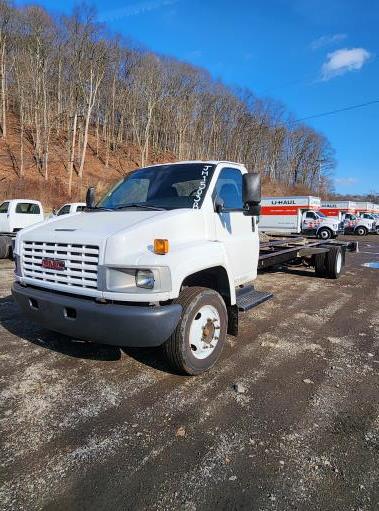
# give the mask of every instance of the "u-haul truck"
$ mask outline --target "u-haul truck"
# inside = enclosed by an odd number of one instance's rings
[[[374,213],[373,213],[376,219],[377,228],[378,230],[379,218],[379,204],[374,204]]]
[[[343,222],[345,231],[350,233],[354,232],[357,225],[356,207],[356,203],[352,201],[322,201],[320,211],[325,215],[330,218],[336,219],[339,222]]]
[[[356,211],[356,203],[351,201],[322,201],[320,211],[327,217],[336,219],[340,222],[343,221],[346,217],[349,219],[351,215],[355,215]]]
[[[364,214],[365,213],[369,214],[374,213],[375,209],[375,205],[373,203],[365,201],[360,201],[362,202],[356,202],[356,211],[358,215]]]
[[[358,224],[362,224],[360,228],[356,227],[357,234],[364,235],[373,232],[379,234],[379,224],[378,220],[375,215],[375,204],[370,202],[364,201],[362,202],[356,202],[356,211],[358,219]]]
[[[306,235],[315,235],[321,239],[328,239],[336,236],[340,233],[344,233],[343,223],[334,218],[329,218],[320,212],[321,202],[320,198],[311,196],[294,196],[292,197],[267,197],[262,199],[261,206],[261,213],[259,227],[262,232],[291,234],[300,233]]]

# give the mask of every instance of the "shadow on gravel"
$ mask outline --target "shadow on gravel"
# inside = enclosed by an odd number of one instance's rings
[[[306,270],[303,266],[301,270],[301,266],[294,265],[292,266],[277,266],[258,271],[261,273],[283,273],[297,276],[302,277],[308,277],[322,279],[322,277],[320,277],[312,270]]]
[[[140,363],[161,371],[175,374],[166,361],[162,348],[131,348],[97,344],[85,341],[75,340],[61,334],[44,329],[33,323],[28,320],[24,319],[13,299],[12,295],[0,298],[0,323],[4,329],[13,335],[23,339],[37,346],[75,358],[88,359],[102,361],[115,361],[120,359],[123,353]]]
[[[140,348],[135,348],[123,347],[122,350],[125,354],[140,363],[150,367],[159,371],[175,375],[179,375],[179,373],[173,370],[167,361],[165,355],[164,351],[162,347]]]
[[[96,344],[84,341],[74,340],[66,336],[46,330],[33,323],[28,320],[24,319],[13,299],[14,298],[10,295],[0,299],[0,323],[4,329],[13,335],[23,339],[35,345],[76,358],[110,361],[120,360],[122,352],[120,348],[112,346]]]

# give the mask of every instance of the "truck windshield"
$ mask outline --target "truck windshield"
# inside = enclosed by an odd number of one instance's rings
[[[113,187],[97,205],[97,209],[118,210],[129,207],[136,208],[168,209],[187,208],[200,209],[215,168],[215,164],[195,163],[184,164],[168,164],[139,169],[131,173]]]
[[[0,213],[7,213],[8,211],[9,202],[3,202],[0,206]]]

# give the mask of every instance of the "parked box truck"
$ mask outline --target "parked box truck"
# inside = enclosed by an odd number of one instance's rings
[[[343,223],[335,218],[330,218],[320,212],[321,204],[320,198],[312,196],[294,196],[292,197],[266,197],[262,199],[262,206],[259,227],[262,232],[273,233],[300,233],[306,235],[314,235],[321,239],[335,238],[338,234],[343,233]]]

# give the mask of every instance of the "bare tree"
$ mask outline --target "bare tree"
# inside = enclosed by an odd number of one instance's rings
[[[80,181],[85,173],[88,149],[92,146],[92,156],[100,159],[105,168],[112,166],[123,173],[122,154],[135,164],[143,165],[162,157],[175,157],[179,159],[220,159],[241,161],[270,180],[303,187],[318,193],[332,188],[331,176],[335,165],[334,154],[326,137],[304,124],[295,124],[283,104],[272,100],[258,98],[252,91],[232,89],[215,80],[203,69],[126,44],[120,37],[110,37],[98,23],[93,10],[84,6],[75,9],[71,15],[53,19],[43,8],[34,6],[16,8],[6,0],[0,0],[0,122],[3,138],[10,129],[9,115],[15,116],[19,137],[19,150],[15,151],[20,178],[25,175],[25,147],[31,148],[37,169],[46,181],[50,178],[50,149],[60,143],[65,149],[65,164],[68,174],[61,177],[71,197],[76,178]]]

